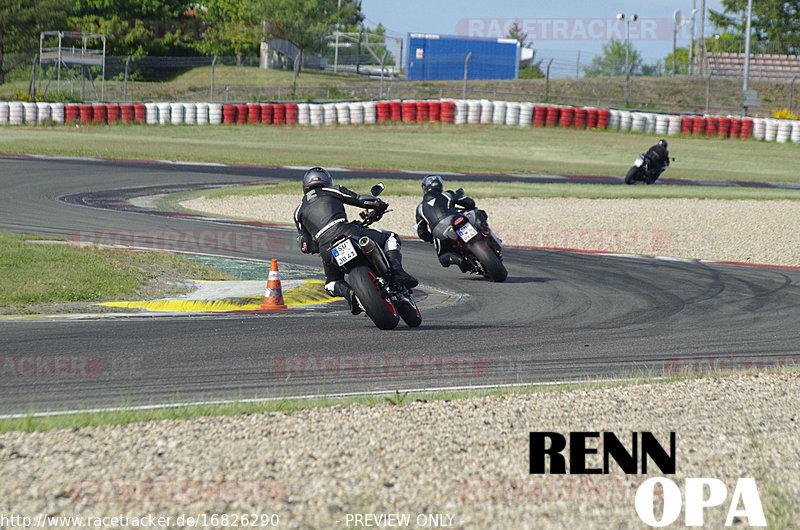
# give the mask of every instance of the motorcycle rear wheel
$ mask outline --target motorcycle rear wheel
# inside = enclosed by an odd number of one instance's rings
[[[481,265],[484,271],[484,275],[491,281],[496,282],[503,282],[507,277],[507,271],[497,254],[489,248],[487,244],[483,241],[479,241],[472,245],[470,249]]]
[[[637,177],[639,173],[639,169],[635,166],[631,168],[630,169],[625,176],[624,183],[628,185],[629,185],[633,184]]]
[[[349,275],[349,282],[366,313],[378,328],[384,330],[390,330],[395,328],[399,321],[399,317],[391,301],[384,297],[374,279],[375,275],[368,267],[361,265],[354,268]]]

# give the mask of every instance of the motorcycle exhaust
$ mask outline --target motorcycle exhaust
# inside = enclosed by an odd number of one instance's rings
[[[362,251],[378,273],[382,276],[388,275],[389,271],[389,267],[388,262],[382,252],[368,236],[364,236],[358,241]]]

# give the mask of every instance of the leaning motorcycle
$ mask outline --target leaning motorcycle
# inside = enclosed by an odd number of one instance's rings
[[[355,293],[359,305],[379,329],[386,330],[394,329],[401,318],[410,327],[419,327],[422,321],[422,317],[414,300],[410,289],[393,281],[388,260],[380,246],[367,236],[359,238],[347,235],[334,242],[329,250],[333,256],[334,263],[347,277],[347,281]],[[358,224],[366,227],[380,220],[386,210],[372,210],[359,213],[362,220]],[[379,183],[370,190],[373,196],[379,195],[385,187]]]
[[[649,185],[655,182],[667,167],[666,164],[658,166],[643,153],[637,157],[634,163],[625,176],[624,183],[630,185],[636,182],[644,182]]]
[[[485,213],[477,209],[461,209],[453,217],[450,225],[443,234],[451,240],[452,251],[463,257],[467,268],[464,272],[479,274],[494,282],[503,282],[507,277],[507,271],[502,262],[502,252],[501,241],[491,230],[488,224]],[[465,190],[460,189],[455,193],[463,195]]]

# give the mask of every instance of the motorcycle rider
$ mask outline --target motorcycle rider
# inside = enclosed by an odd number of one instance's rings
[[[464,257],[452,251],[452,241],[444,234],[452,223],[453,216],[460,212],[455,208],[456,204],[468,210],[475,209],[475,201],[471,198],[449,190],[443,191],[444,184],[442,177],[438,175],[428,175],[422,179],[423,198],[416,211],[416,225],[418,236],[423,240],[434,244],[440,263],[445,267],[455,264],[461,268],[462,272],[466,272],[468,265]],[[477,215],[480,222],[486,223],[486,213],[482,210],[478,210]]]
[[[343,297],[347,300],[353,314],[361,312],[352,289],[344,279],[344,275],[334,263],[332,254],[329,249],[335,241],[345,235],[351,235],[357,238],[367,236],[383,248],[390,265],[390,270],[394,281],[409,288],[417,286],[419,281],[403,270],[400,251],[400,241],[396,234],[388,231],[366,228],[354,222],[348,222],[344,204],[382,211],[388,209],[388,204],[380,199],[371,195],[360,195],[342,186],[334,185],[331,176],[328,171],[320,167],[314,167],[305,172],[303,179],[303,189],[304,195],[294,214],[300,248],[303,253],[320,253],[326,278],[325,290],[332,296]]]
[[[655,182],[663,171],[670,163],[669,153],[667,149],[668,143],[665,139],[660,139],[657,143],[650,148],[645,155],[646,159],[650,162],[649,167],[652,174],[649,178],[649,183]]]

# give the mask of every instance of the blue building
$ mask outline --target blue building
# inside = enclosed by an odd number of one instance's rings
[[[471,38],[430,34],[408,34],[409,43],[406,67],[406,79],[411,80],[459,80],[464,78],[464,71],[467,55],[471,52],[468,64],[467,79],[517,79],[519,73],[520,45],[516,39]]]

